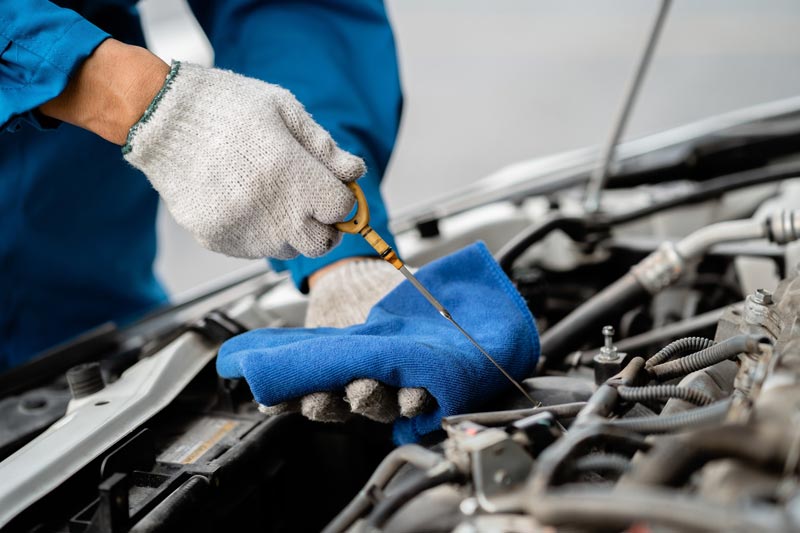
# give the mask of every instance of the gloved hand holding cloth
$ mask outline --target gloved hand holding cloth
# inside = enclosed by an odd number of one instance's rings
[[[217,362],[217,371],[225,378],[246,378],[257,402],[266,405],[274,405],[320,391],[342,391],[351,382],[367,378],[398,388],[424,388],[436,399],[436,409],[409,419],[401,418],[395,423],[395,440],[399,443],[412,442],[440,427],[441,417],[473,410],[510,386],[505,377],[425,300],[409,282],[403,282],[374,306],[365,323],[344,328],[288,329],[263,329],[243,334],[228,341],[221,348]],[[534,370],[539,354],[539,339],[533,319],[524,301],[483,244],[478,243],[421,268],[416,276],[451,312],[454,318],[516,379],[522,379]]]
[[[392,265],[378,258],[361,257],[329,267],[326,271],[317,273],[310,292],[305,322],[306,328],[334,327],[341,328],[364,323],[373,306],[399,284],[404,279]],[[349,383],[343,391],[317,392],[276,405],[259,405],[259,411],[269,415],[292,411],[298,411],[311,420],[323,422],[343,422],[355,414],[384,423],[392,422],[400,416],[413,417],[428,409],[431,403],[429,394],[422,388],[402,388],[398,390],[372,379],[358,379]]]

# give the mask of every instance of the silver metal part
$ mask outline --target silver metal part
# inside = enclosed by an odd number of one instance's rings
[[[743,319],[746,323],[755,326],[759,326],[765,329],[769,334],[771,338],[777,338],[783,326],[780,315],[775,308],[772,293],[763,289],[759,289],[753,294],[748,296],[745,302]]]
[[[614,345],[613,338],[615,331],[612,326],[608,325],[603,327],[602,332],[604,339],[604,344],[593,358],[595,383],[599,385],[606,382],[610,378],[618,374],[621,370],[627,354],[619,351],[617,347]]]
[[[683,258],[687,259],[699,256],[708,251],[712,246],[726,242],[766,238],[777,244],[785,244],[800,239],[800,210],[777,210],[767,216],[765,221],[759,218],[722,222],[705,227],[693,233],[682,240],[677,244],[677,251]]]
[[[632,268],[631,273],[650,294],[657,294],[676,281],[683,273],[685,269],[685,261],[677,251],[674,243],[664,242],[658,249]]]
[[[451,319],[450,313],[446,309],[416,278],[404,264],[399,270],[408,280],[425,298],[443,317],[449,320]]]
[[[652,294],[656,294],[674,283],[684,272],[686,263],[703,255],[716,245],[728,242],[767,238],[778,244],[783,244],[800,239],[800,210],[781,210],[768,216],[766,221],[754,218],[721,222],[699,229],[676,243],[665,242],[654,252],[631,268],[631,272],[645,289]]]
[[[773,303],[772,293],[764,289],[757,289],[752,296],[753,302],[758,304],[767,306]]]
[[[611,325],[603,327],[602,332],[604,339],[604,346],[600,348],[598,358],[603,361],[612,361],[618,358],[618,354],[617,347],[613,343],[613,338],[615,331]]]
[[[628,121],[629,117],[652,57],[671,4],[671,0],[662,0],[652,27],[648,35],[648,39],[639,61],[627,88],[623,102],[612,128],[603,152],[601,163],[594,171],[588,184],[584,206],[587,213],[593,213],[600,210],[602,193],[610,174],[616,150]]]
[[[500,512],[514,510],[517,504],[516,498],[508,499],[507,496],[520,488],[520,486],[527,478],[533,465],[533,460],[521,445],[510,438],[504,430],[492,429],[480,433],[477,438],[494,437],[492,442],[471,453],[472,473],[475,484],[476,498],[482,509],[489,512]]]
[[[448,310],[430,293],[404,265],[399,270],[408,280],[426,299],[439,313],[443,317],[449,322],[477,349],[517,388],[534,407],[538,407],[539,403],[533,400],[524,387],[513,378],[478,342],[455,321]]]
[[[698,257],[706,253],[712,246],[726,242],[763,238],[768,237],[767,228],[763,221],[752,218],[751,219],[737,220],[722,222],[701,228],[683,239],[676,244],[676,250],[680,256],[687,260]]]
[[[768,217],[769,231],[772,241],[779,244],[783,244],[800,239],[800,210],[784,210],[777,214]]]

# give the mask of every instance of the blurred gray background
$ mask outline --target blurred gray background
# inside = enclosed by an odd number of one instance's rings
[[[400,136],[383,188],[392,213],[446,194],[512,162],[599,143],[605,137],[658,5],[653,0],[387,0],[398,43],[406,106]],[[800,94],[800,3],[795,0],[675,0],[626,136],[637,137],[733,109]],[[174,295],[249,264],[202,250],[162,209],[159,219],[160,245],[157,272]],[[141,6],[151,50],[168,60],[173,58],[212,62],[211,50],[182,0],[144,0]]]

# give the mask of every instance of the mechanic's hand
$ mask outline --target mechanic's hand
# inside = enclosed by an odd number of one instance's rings
[[[371,258],[358,258],[335,263],[322,272],[311,283],[310,297],[305,327],[345,327],[364,322],[374,304],[398,285],[404,279],[394,267],[382,260]],[[352,412],[380,422],[390,423],[401,416],[411,418],[423,412],[426,407],[433,405],[427,391],[422,388],[393,388],[372,379],[359,379],[351,382],[344,388],[344,395],[327,392],[319,392],[304,396],[297,402],[285,403],[274,406],[258,406],[265,414],[274,414],[298,409],[309,419],[326,422],[339,422],[347,419]]]
[[[127,160],[147,176],[176,220],[207,248],[232,256],[248,258],[270,257],[288,259],[300,254],[315,258],[329,251],[339,240],[340,234],[331,224],[343,220],[353,208],[354,197],[343,183],[358,179],[366,170],[363,160],[338,148],[329,134],[313,120],[291,93],[281,87],[226,71],[185,63],[174,63],[165,83],[142,117],[130,130],[123,152]]]

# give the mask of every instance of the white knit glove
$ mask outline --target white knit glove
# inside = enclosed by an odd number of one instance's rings
[[[272,257],[286,259],[302,254],[311,257],[321,256],[337,244],[341,234],[330,224],[343,220],[354,206],[354,197],[343,183],[358,179],[366,171],[363,160],[338,148],[329,134],[313,120],[291,93],[281,87],[226,71],[185,63],[174,63],[166,82],[139,122],[131,128],[123,153],[126,160],[146,175],[176,220],[208,249],[235,257],[252,258]]]
[[[391,265],[381,260],[372,259],[342,263],[320,277],[311,289],[305,327],[345,327],[364,322],[372,307],[403,280],[402,275]],[[327,422],[339,422],[347,419],[352,412],[380,422],[390,423],[400,416],[413,417],[423,412],[430,404],[430,396],[424,388],[402,388],[398,390],[371,379],[358,379],[345,386],[344,397],[327,391],[306,395],[297,402],[286,403],[275,406],[259,406],[260,410],[267,414],[298,410],[309,419]]]

